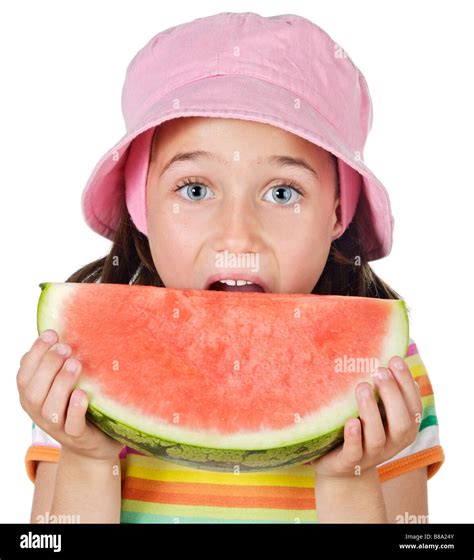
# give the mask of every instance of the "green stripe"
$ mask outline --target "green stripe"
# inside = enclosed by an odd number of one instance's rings
[[[301,521],[312,521],[315,517],[315,509],[306,509],[302,510],[296,509],[264,508],[235,508],[227,506],[214,506],[171,504],[156,502],[147,502],[136,500],[122,499],[121,506],[122,512],[133,513],[140,515],[162,516],[171,519],[201,518],[206,519],[216,519],[241,521],[247,521],[250,515],[253,520],[260,520],[267,521],[270,517],[277,521],[282,521],[295,522],[295,519]]]
[[[436,415],[430,415],[426,417],[425,417],[421,423],[420,426],[419,431],[420,431],[429,426],[434,425],[438,425],[438,423]]]
[[[163,523],[176,524],[181,523],[185,524],[194,523],[205,523],[210,524],[229,523],[233,524],[258,523],[264,523],[309,524],[307,523],[314,524],[318,521],[305,521],[301,520],[297,522],[288,520],[262,519],[249,518],[245,519],[230,519],[220,518],[222,519],[201,517],[177,516],[157,515],[138,512],[126,511],[121,511],[121,523]]]

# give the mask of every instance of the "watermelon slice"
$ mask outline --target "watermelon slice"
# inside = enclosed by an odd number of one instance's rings
[[[359,415],[354,389],[363,379],[372,385],[375,366],[386,366],[393,355],[405,356],[408,344],[408,317],[404,301],[360,297],[250,292],[246,293],[98,283],[42,283],[37,316],[39,334],[49,328],[56,330],[60,340],[71,346],[73,355],[82,362],[82,372],[75,386],[87,391],[89,402],[87,418],[113,438],[143,453],[192,467],[221,471],[258,471],[303,464],[322,455],[342,442],[344,422]]]

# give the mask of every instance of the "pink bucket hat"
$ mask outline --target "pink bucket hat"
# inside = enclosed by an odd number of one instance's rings
[[[353,219],[362,189],[367,200],[370,220],[364,229],[362,242],[369,261],[387,256],[391,250],[394,221],[388,195],[383,185],[363,163],[363,149],[372,124],[372,103],[365,78],[341,47],[322,29],[304,17],[291,14],[264,17],[251,12],[237,13],[226,12],[194,20],[165,30],[157,34],[137,53],[128,66],[122,93],[122,108],[127,132],[99,161],[86,184],[81,201],[83,216],[92,230],[111,240],[118,225],[121,199],[124,189],[127,208],[137,229],[147,236],[146,201],[146,184],[151,144],[155,127],[168,120],[180,117],[199,116],[246,119],[269,124],[291,132],[325,149],[337,157],[340,185],[342,234]]]

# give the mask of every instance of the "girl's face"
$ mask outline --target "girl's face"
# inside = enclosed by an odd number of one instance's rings
[[[186,117],[164,122],[155,136],[147,183],[147,232],[152,256],[156,269],[166,287],[186,289],[208,289],[210,277],[221,273],[223,278],[234,278],[244,273],[259,277],[266,291],[276,293],[310,293],[319,279],[327,260],[331,242],[342,230],[336,211],[340,201],[336,196],[336,163],[329,152],[293,134],[273,126],[252,121],[207,117]],[[302,161],[314,171],[297,164],[290,158]],[[188,156],[182,154],[195,151],[208,152]]]

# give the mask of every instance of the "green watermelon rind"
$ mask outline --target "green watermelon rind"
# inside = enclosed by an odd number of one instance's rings
[[[350,418],[358,417],[358,408],[346,409],[343,422],[341,423],[341,411],[339,411],[339,420],[335,422],[336,427],[323,434],[314,434],[302,440],[262,449],[244,449],[208,447],[202,444],[198,446],[168,439],[164,435],[152,434],[111,417],[105,410],[94,403],[94,399],[90,399],[86,417],[109,436],[126,445],[149,456],[156,457],[189,467],[226,472],[237,472],[269,470],[301,465],[316,459],[343,442],[344,424]],[[60,317],[52,317],[48,312],[49,304],[55,309],[55,295],[54,284],[62,287],[67,285],[54,283],[40,283],[42,291],[39,299],[37,313],[38,333],[42,332],[42,318],[47,317],[49,322],[46,328],[52,328],[60,332]],[[395,345],[399,348],[403,348],[403,353],[397,351],[397,355],[405,356],[409,342],[409,324],[406,306],[404,300],[393,300],[400,304],[395,307],[404,318],[404,322],[398,319],[400,324],[407,328],[400,328],[397,332],[404,336],[404,340],[397,340]],[[377,391],[375,391],[376,401],[381,401]],[[384,359],[381,365],[387,366]]]
[[[109,417],[93,406],[89,406],[86,417],[112,438],[149,456],[200,469],[225,472],[252,472],[260,470],[270,470],[299,465],[316,459],[343,441],[344,425],[325,435],[306,441],[287,446],[268,449],[253,450],[223,449],[199,447],[171,441],[148,434],[113,419]]]
[[[44,329],[41,328],[41,312],[45,305],[46,301],[47,293],[53,283],[40,283],[39,286],[42,289],[39,299],[37,307],[37,327],[38,335],[40,335]]]

